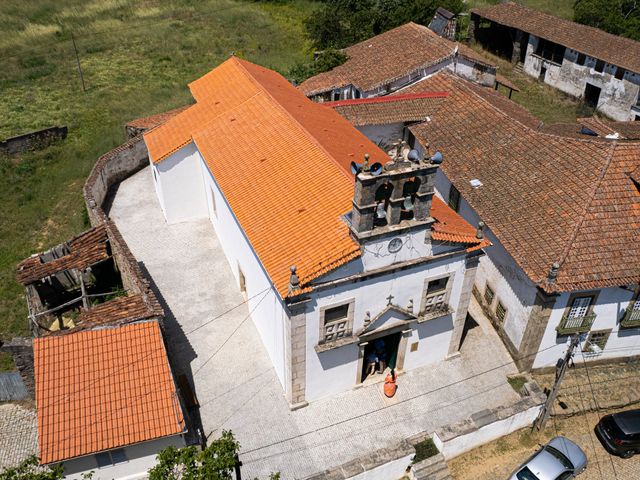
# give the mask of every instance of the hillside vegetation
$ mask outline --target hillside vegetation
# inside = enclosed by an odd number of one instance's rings
[[[26,307],[23,288],[16,283],[13,273],[16,263],[32,253],[63,241],[87,227],[81,192],[85,178],[98,157],[124,141],[123,123],[134,118],[168,110],[192,101],[186,84],[216,66],[233,52],[251,61],[285,72],[308,52],[301,22],[316,4],[310,1],[248,2],[229,0],[151,0],[145,1],[121,0],[3,0],[0,4],[0,89],[0,139],[52,125],[68,125],[70,134],[66,140],[44,150],[19,156],[0,156],[0,329],[2,340],[26,332]],[[71,36],[75,37],[86,88],[82,90]],[[4,367],[10,365],[4,356]]]

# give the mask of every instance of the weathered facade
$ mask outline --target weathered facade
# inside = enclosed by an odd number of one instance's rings
[[[232,58],[189,86],[198,103],[162,126],[145,134],[157,195],[168,223],[197,218],[209,218],[248,304],[248,308],[292,408],[302,407],[308,402],[358,386],[369,377],[367,359],[379,348],[384,348],[387,364],[400,372],[445,359],[458,351],[481,247],[487,244],[471,226],[433,195],[433,179],[438,166],[428,158],[407,157],[409,149],[396,143],[393,161],[331,109],[311,102],[275,72]],[[212,122],[204,123],[198,112],[206,112],[213,100],[223,112]],[[354,189],[350,163],[363,161],[365,152],[369,155],[356,173]],[[234,95],[227,96],[228,77],[239,78]],[[251,132],[251,148],[245,150],[240,140]],[[249,206],[253,199],[260,199],[260,208]],[[166,132],[181,132],[173,138],[167,138]],[[257,121],[264,127],[257,131],[252,125]],[[243,162],[228,162],[229,155]],[[249,96],[243,103],[237,96]]]
[[[448,73],[442,72],[383,99],[365,99],[328,104],[368,135],[375,131],[377,141],[389,141],[397,118],[402,111],[422,120],[406,126],[418,150],[441,150],[445,159],[435,178],[435,189],[438,195],[471,224],[484,223],[484,235],[493,243],[480,261],[474,287],[474,294],[520,368],[526,370],[551,366],[561,354],[570,335],[582,334],[582,354],[586,360],[614,360],[640,354],[640,308],[637,257],[630,253],[637,249],[639,232],[634,220],[640,200],[637,177],[640,146],[635,142],[621,140],[637,138],[636,122],[607,122],[591,118],[572,125],[551,126],[547,129],[532,115],[495,92],[475,86]],[[428,93],[438,97],[427,104],[421,96]],[[548,134],[556,129],[567,135]]]
[[[344,49],[348,59],[344,64],[305,80],[299,87],[305,95],[315,101],[322,102],[374,97],[386,95],[413,84],[430,75],[443,69],[449,70],[464,78],[485,86],[494,86],[496,75],[496,68],[466,46],[441,37],[426,27],[413,23],[409,23]]]
[[[514,63],[521,63],[524,72],[572,96],[583,99],[585,103],[612,118],[619,121],[640,120],[640,43],[632,40],[609,34],[597,29],[578,24],[512,3],[508,3],[472,10],[469,36],[489,49],[509,59]]]

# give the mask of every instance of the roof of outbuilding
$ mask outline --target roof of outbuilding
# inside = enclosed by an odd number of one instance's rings
[[[213,176],[271,280],[283,298],[288,295],[289,267],[295,265],[302,286],[341,265],[360,256],[360,247],[351,237],[342,216],[351,210],[354,186],[350,168],[351,161],[360,161],[368,152],[371,162],[387,163],[390,158],[345,119],[331,109],[311,101],[278,73],[233,57],[190,85],[196,104],[160,126],[146,133],[144,137],[153,161],[158,162],[191,141],[195,142]]]
[[[438,63],[454,55],[455,44],[440,37],[426,27],[411,22],[344,49],[348,59],[345,63],[330,70],[310,78],[301,84],[299,88],[308,96],[310,96],[352,84],[362,91],[369,91],[397,80],[415,71]]]
[[[119,327],[80,331],[69,335],[37,338],[33,341],[40,464],[48,464],[183,432],[185,425],[158,321],[146,321]]]
[[[429,112],[437,110],[448,94],[444,92],[429,92],[424,93],[401,95],[396,95],[330,102],[326,102],[321,105],[332,108],[356,126],[371,125],[380,125],[401,122],[424,121]]]
[[[514,3],[509,2],[485,7],[472,9],[471,13],[500,24],[521,30],[555,43],[562,45],[582,53],[640,74],[640,42],[608,33],[599,29],[580,24]]]
[[[139,129],[145,129],[145,130],[153,128],[164,123],[171,118],[176,115],[187,109],[191,105],[187,105],[181,107],[157,114],[139,118],[128,122],[125,126],[134,128]]]
[[[549,291],[567,291],[616,286],[640,282],[640,192],[629,176],[640,164],[640,143],[569,138],[543,133],[521,122],[501,109],[500,104],[487,101],[476,87],[447,73],[440,73],[408,88],[404,92],[438,91],[447,90],[450,94],[440,111],[432,115],[430,121],[411,127],[416,137],[444,153],[446,159],[440,167],[528,276]],[[554,261],[561,265],[555,285],[546,283],[548,272]],[[468,182],[478,178],[483,186],[474,189]]]

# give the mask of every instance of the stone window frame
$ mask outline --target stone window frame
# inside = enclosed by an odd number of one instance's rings
[[[355,298],[348,299],[321,307],[319,311],[319,338],[318,345],[332,344],[342,339],[351,337],[353,334],[353,324],[355,309]],[[344,306],[344,305],[348,305],[348,310],[346,320],[346,326],[344,331],[344,335],[328,340],[327,341],[326,336],[325,312],[331,309]],[[342,319],[331,322],[331,325],[336,324],[342,321]]]
[[[591,297],[592,299],[585,315],[586,316],[593,314],[593,310],[595,305],[596,305],[600,290],[591,290],[593,291],[579,292],[575,292],[570,295],[564,310],[563,313],[563,318],[567,317],[576,298]]]
[[[423,285],[423,289],[421,294],[420,313],[421,315],[425,313],[426,306],[427,302],[427,292],[429,284],[434,281],[439,280],[443,278],[448,278],[447,283],[444,289],[444,296],[442,302],[446,307],[450,308],[450,298],[455,276],[454,272],[450,272],[430,277],[424,279]]]
[[[506,320],[508,313],[508,311],[500,299],[498,299],[495,303],[495,308],[494,312],[497,320],[502,324],[504,324]],[[502,311],[502,315],[499,314],[499,307],[500,307]]]
[[[595,330],[589,332],[588,336],[584,344],[583,351],[587,352],[592,353],[590,349],[591,345],[595,344],[600,348],[601,352],[603,352],[609,339],[613,329],[609,329]],[[591,341],[594,336],[600,336],[604,341],[601,347],[599,343],[603,340]]]
[[[490,307],[492,306],[494,301],[496,297],[496,293],[495,289],[491,286],[489,282],[487,281],[485,285],[485,288],[483,294],[482,293],[482,298],[485,304]],[[489,289],[491,292],[491,301],[488,301],[487,297],[487,293]]]

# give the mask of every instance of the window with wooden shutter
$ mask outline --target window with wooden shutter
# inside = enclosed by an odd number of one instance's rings
[[[492,305],[494,297],[495,297],[495,293],[488,283],[485,288],[484,299],[487,304],[488,305]]]

